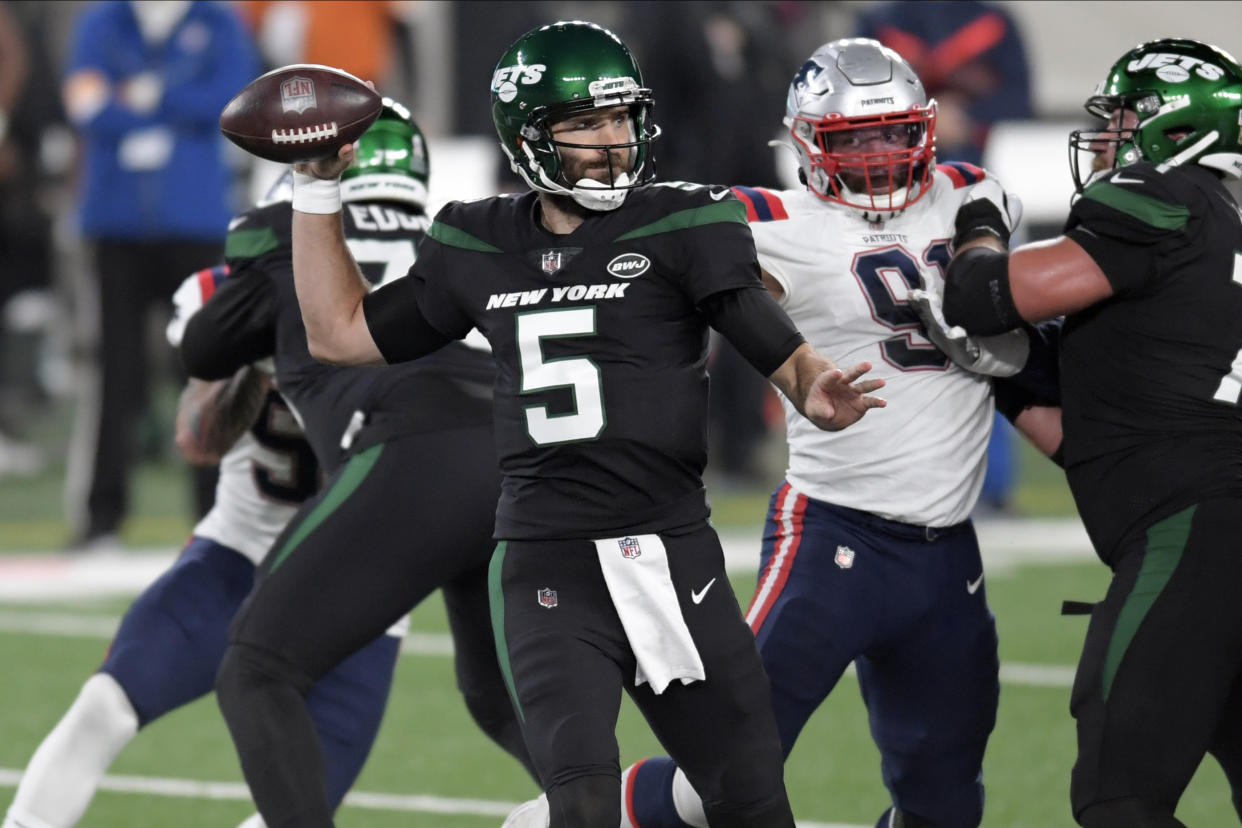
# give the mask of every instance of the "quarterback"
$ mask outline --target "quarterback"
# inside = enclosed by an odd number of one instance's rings
[[[781,755],[765,679],[755,646],[727,583],[719,540],[710,525],[701,474],[705,463],[706,363],[709,324],[719,330],[817,426],[831,430],[850,426],[884,401],[867,396],[883,382],[860,379],[870,366],[862,362],[844,372],[808,345],[762,286],[743,206],[726,188],[651,184],[652,97],[627,46],[593,23],[569,22],[543,26],[519,38],[501,58],[492,80],[492,109],[501,145],[532,192],[448,205],[438,214],[409,277],[370,295],[361,290],[341,234],[336,176],[350,154],[302,169],[294,193],[294,275],[312,352],[330,361],[356,363],[411,360],[477,328],[488,338],[497,361],[496,438],[504,477],[496,517],[491,597],[497,646],[556,828],[595,828],[619,822],[619,769],[615,730],[621,691],[628,690],[656,733],[698,785],[713,825],[788,828],[794,824],[783,784]]]

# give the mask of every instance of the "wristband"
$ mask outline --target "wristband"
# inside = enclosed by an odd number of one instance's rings
[[[294,170],[293,177],[292,209],[303,213],[328,215],[340,212],[342,208],[341,188],[339,178],[331,179],[322,179]]]

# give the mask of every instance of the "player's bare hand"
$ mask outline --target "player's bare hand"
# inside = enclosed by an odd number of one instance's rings
[[[338,178],[353,162],[356,154],[354,145],[350,143],[341,147],[335,156],[310,162],[302,162],[294,165],[294,170],[321,179],[330,180]]]
[[[863,362],[846,369],[835,368],[823,371],[813,382],[805,400],[804,413],[819,428],[830,431],[840,430],[856,422],[870,409],[884,407],[888,404],[884,399],[870,394],[886,385],[881,378],[861,379],[872,367],[870,363]]]

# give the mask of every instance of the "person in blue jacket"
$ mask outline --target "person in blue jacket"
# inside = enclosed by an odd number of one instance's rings
[[[62,91],[66,115],[79,134],[81,155],[77,218],[91,264],[78,304],[83,316],[79,329],[91,339],[94,365],[78,384],[78,409],[69,460],[66,497],[75,533],[73,548],[111,546],[128,511],[129,479],[141,420],[150,398],[146,341],[149,313],[167,307],[180,275],[218,263],[233,206],[230,202],[233,173],[218,125],[219,113],[232,96],[260,72],[259,59],[249,33],[231,4],[199,0],[135,1],[90,4],[76,20]],[[195,475],[196,507],[201,514],[210,506],[215,475],[209,470]]]

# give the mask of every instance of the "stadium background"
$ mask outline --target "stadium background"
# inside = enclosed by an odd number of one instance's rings
[[[145,456],[135,475],[134,510],[122,534],[125,550],[91,557],[60,554],[71,532],[64,516],[63,480],[75,390],[91,341],[74,323],[74,283],[83,277],[84,253],[70,210],[76,160],[73,133],[53,117],[43,126],[29,196],[53,223],[53,265],[43,289],[27,292],[19,309],[6,308],[0,354],[0,553],[0,654],[8,667],[0,684],[0,806],[6,806],[22,767],[100,657],[126,601],[165,565],[193,526],[183,464],[170,442],[177,387],[168,376],[143,427]],[[1003,660],[1001,718],[987,758],[988,826],[1070,825],[1065,799],[1074,733],[1067,711],[1069,683],[1085,624],[1056,615],[1062,598],[1093,600],[1102,591],[1107,575],[1092,557],[1058,470],[1023,448],[1012,514],[980,522],[991,603],[999,619]],[[1136,42],[1166,36],[1193,36],[1242,54],[1242,2],[1002,2],[1021,28],[1030,67],[1035,120],[996,124],[983,163],[1024,200],[1030,237],[1054,234],[1071,192],[1064,137],[1071,128],[1088,124],[1080,106],[1111,61]],[[381,741],[340,822],[342,826],[497,826],[511,803],[531,796],[530,782],[471,727],[453,689],[443,611],[435,600],[418,611]],[[380,89],[409,102],[428,136],[432,161],[431,207],[450,199],[491,194],[506,183],[488,121],[485,85],[500,49],[531,24],[580,17],[617,28],[641,54],[643,33],[626,29],[636,3],[489,3],[399,2],[396,59]],[[123,754],[83,826],[226,825],[249,813],[236,763],[213,702],[207,699],[158,723]],[[796,810],[807,825],[868,826],[883,805],[876,756],[852,679],[846,681],[804,735],[789,764],[788,779]],[[759,478],[741,487],[710,470],[708,479],[717,523],[726,539],[739,596],[749,596],[758,529],[768,493],[784,469],[784,445],[775,420],[758,453]],[[720,7],[783,7],[800,21],[780,50],[790,72],[817,43],[853,33],[853,17],[870,3],[781,4],[684,4],[693,16]],[[47,74],[29,79],[35,94],[54,95],[72,21],[84,2],[9,3],[33,34]],[[1189,791],[1178,816],[1196,827],[1232,824],[1223,778],[1209,760]],[[628,706],[621,726],[624,761],[658,749]],[[273,172],[237,155],[239,207]],[[762,112],[748,111],[742,120],[779,130],[783,87]],[[162,347],[159,324],[152,324],[152,349]],[[719,125],[705,124],[705,141]]]

